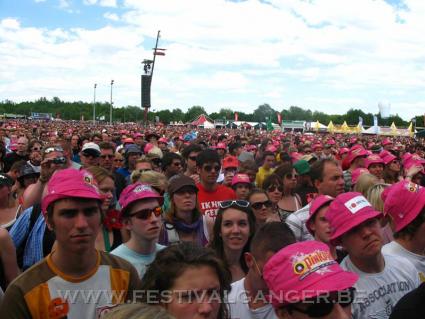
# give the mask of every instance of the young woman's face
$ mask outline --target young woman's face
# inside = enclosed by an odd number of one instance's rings
[[[270,200],[268,198],[266,194],[262,193],[257,193],[252,195],[249,199],[252,208],[257,222],[260,223],[264,223],[267,219],[268,218],[272,216],[272,204]]]
[[[294,189],[297,185],[297,181],[298,175],[295,169],[293,169],[291,174],[286,174],[283,180],[285,190],[286,189]]]
[[[273,184],[269,186],[266,191],[271,201],[275,204],[277,204],[282,197],[283,195],[283,187],[280,185]]]
[[[100,192],[104,199],[102,203],[102,211],[105,212],[108,210],[112,202],[115,189],[115,184],[111,177],[107,177],[98,185],[99,189]]]
[[[183,211],[185,212],[194,210],[196,205],[196,191],[191,187],[184,187],[179,190],[173,194],[173,199],[176,210],[177,216],[179,211]]]
[[[172,296],[168,302],[163,304],[167,311],[177,319],[217,319],[219,312],[221,303],[219,298],[220,282],[216,271],[210,266],[189,267],[175,280],[174,285],[170,288]]]
[[[242,250],[248,241],[250,232],[250,229],[248,220],[248,216],[246,213],[234,208],[230,208],[225,210],[222,214],[221,231],[221,235],[223,242],[224,247],[230,250],[234,251],[238,251]]]

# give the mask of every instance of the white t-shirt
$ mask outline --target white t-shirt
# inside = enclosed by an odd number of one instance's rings
[[[340,266],[344,269],[359,274],[359,279],[354,286],[356,289],[356,299],[352,305],[352,318],[357,319],[385,319],[389,317],[394,307],[401,297],[407,293],[418,287],[420,283],[417,271],[411,262],[403,257],[384,255],[385,267],[383,271],[379,273],[364,273],[354,266],[348,255],[342,262]]]
[[[295,237],[298,242],[310,240],[314,240],[314,238],[308,230],[306,226],[306,222],[309,216],[310,203],[293,213],[289,214],[285,221],[286,223],[293,232]]]
[[[421,282],[425,282],[425,256],[416,254],[406,249],[396,241],[393,241],[383,246],[382,251],[385,254],[399,256],[403,257],[409,260],[416,268],[418,272]]]
[[[136,269],[138,273],[140,278],[142,278],[146,271],[148,265],[153,261],[155,257],[157,252],[165,248],[165,246],[156,243],[156,248],[153,254],[145,255],[140,254],[129,248],[124,244],[122,244],[116,248],[109,253],[120,257],[126,260],[132,264]]]
[[[244,284],[245,278],[244,278],[231,284],[231,291],[228,295],[228,303],[230,311],[230,319],[278,319],[271,304],[268,304],[260,308],[254,309],[250,309],[248,303],[248,298],[246,294]]]

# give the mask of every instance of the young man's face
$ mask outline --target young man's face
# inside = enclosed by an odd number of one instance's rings
[[[327,205],[321,208],[320,208],[311,224],[310,225],[311,229],[314,231],[315,239],[319,241],[323,242],[327,244],[330,242],[331,230],[330,224],[329,222],[325,216],[327,211],[328,211],[329,205]]]
[[[85,167],[97,166],[99,163],[99,159],[100,157],[93,154],[80,152],[80,154],[81,164]]]
[[[101,149],[101,153],[99,161],[99,165],[104,168],[108,170],[111,170],[113,166],[113,161],[115,157],[114,152],[112,149]]]
[[[363,222],[346,233],[341,237],[342,246],[349,253],[350,257],[357,258],[366,258],[375,256],[381,252],[382,244],[382,240],[381,229],[379,221],[376,217]]]
[[[139,201],[135,203],[129,212],[128,216],[124,220],[124,224],[127,229],[132,233],[132,236],[136,236],[136,238],[148,240],[157,240],[161,229],[161,216],[156,216],[152,213],[144,215],[143,211],[151,211],[156,208],[159,207],[159,203],[157,199],[145,199]],[[145,217],[147,218],[140,218]]]
[[[264,164],[263,165],[264,167],[269,169],[270,168],[274,167],[275,161],[275,157],[272,155],[267,155],[264,160]]]
[[[204,163],[201,167],[198,167],[198,173],[200,177],[201,182],[203,182],[207,184],[215,184],[219,175],[221,167],[220,163],[214,162],[206,162],[208,163]]]
[[[182,172],[183,169],[182,162],[180,159],[173,159],[171,163],[167,168],[167,175],[171,176],[176,175]]]
[[[101,226],[101,214],[99,202],[93,199],[66,198],[55,202],[53,212],[50,220],[48,217],[47,224],[50,230],[54,230],[58,244],[63,250],[72,253],[80,253],[94,249],[96,238]]]
[[[187,167],[188,171],[195,173],[196,171],[196,158],[199,153],[200,152],[190,152],[188,157],[187,160]]]
[[[376,164],[371,164],[368,169],[371,174],[376,176],[376,177],[380,179],[384,177],[383,176],[384,165],[379,163],[374,163]]]

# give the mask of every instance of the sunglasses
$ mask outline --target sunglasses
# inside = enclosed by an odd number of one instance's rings
[[[115,155],[100,155],[101,158],[104,159],[106,158],[111,159],[115,157]]]
[[[236,206],[243,208],[245,208],[249,207],[250,203],[248,201],[242,200],[231,200],[227,201],[223,201],[219,203],[219,207],[222,209],[225,209],[235,205]]]
[[[41,149],[41,147],[34,147],[30,149],[33,151],[40,151]]]
[[[318,296],[317,300],[310,300],[309,305],[306,309],[301,309],[292,305],[288,305],[288,311],[297,311],[306,315],[311,318],[318,318],[326,316],[330,314],[333,310],[334,305],[337,304],[344,308],[350,306],[353,302],[355,298],[355,289],[353,288],[346,289],[348,290],[339,291],[334,294],[330,296]]]
[[[293,179],[298,177],[298,174],[287,174],[285,177],[288,179]]]
[[[272,185],[273,186],[269,186],[267,189],[268,192],[275,192],[273,191],[277,190],[282,193],[283,192],[283,188],[282,186],[278,186]]]
[[[64,151],[62,147],[57,147],[57,146],[55,147],[49,147],[44,150],[44,154],[48,154],[56,151],[57,152],[62,152]]]
[[[157,217],[159,217],[162,213],[162,208],[158,206],[152,209],[143,209],[139,211],[129,215],[131,217],[136,217],[136,218],[141,220],[145,220],[149,219],[152,215],[153,214]]]
[[[211,172],[213,170],[216,172],[220,172],[221,168],[221,166],[219,165],[205,165],[204,167],[203,165],[203,170],[208,171],[206,172]]]
[[[268,201],[260,202],[253,203],[252,202],[251,207],[255,209],[260,209],[264,206],[265,208],[269,208],[272,207],[272,202],[270,200],[266,200]]]
[[[193,161],[196,161],[197,156],[189,156],[188,158]]]

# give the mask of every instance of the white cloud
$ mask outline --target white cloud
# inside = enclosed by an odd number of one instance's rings
[[[295,105],[333,113],[344,113],[348,108],[359,106],[368,112],[377,112],[377,102],[383,99],[391,100],[392,111],[407,119],[416,113],[423,113],[421,106],[425,105],[425,39],[422,35],[425,25],[425,0],[408,0],[404,2],[407,9],[396,8],[381,0],[342,1],[338,0],[303,1],[293,0],[269,0],[269,4],[254,0],[235,3],[223,0],[181,0],[177,1],[157,0],[123,0],[122,7],[127,11],[114,12],[118,1],[84,0],[84,4],[111,7],[104,15],[105,27],[88,30],[84,25],[71,29],[52,29],[21,26],[18,19],[6,18],[0,21],[0,57],[4,62],[0,67],[0,75],[7,75],[8,83],[0,82],[0,99],[60,94],[71,99],[90,100],[92,83],[99,83],[99,99],[108,99],[108,82],[113,77],[116,82],[116,105],[139,105],[141,60],[151,58],[157,29],[161,30],[160,46],[167,48],[166,57],[157,57],[152,92],[157,108],[173,105],[183,107],[201,104],[211,113],[226,105],[240,106],[244,112],[250,112],[263,102],[276,107]],[[120,21],[119,26],[109,25],[110,21]],[[61,81],[53,81],[61,73]],[[62,0],[64,7],[70,2]]]

